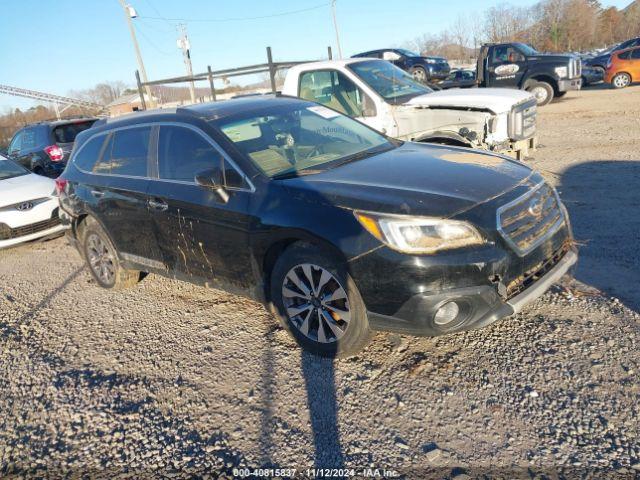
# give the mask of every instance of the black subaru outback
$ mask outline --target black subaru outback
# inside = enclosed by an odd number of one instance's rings
[[[504,157],[465,149],[395,141],[325,106],[287,97],[249,97],[217,103],[135,114],[115,120],[99,121],[93,128],[80,134],[69,165],[57,182],[64,221],[72,226],[70,234],[99,286],[112,289],[133,286],[148,271],[242,294],[269,304],[283,324],[302,346],[322,355],[351,355],[366,345],[374,329],[432,336],[484,326],[521,309],[566,273],[577,259],[567,213],[555,190],[527,166]]]

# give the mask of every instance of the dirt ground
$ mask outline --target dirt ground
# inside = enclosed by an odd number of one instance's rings
[[[540,148],[531,163],[556,185],[571,214],[575,235],[582,245],[577,281],[570,290],[555,288],[522,313],[481,330],[436,338],[415,338],[381,333],[359,357],[333,362],[302,353],[261,306],[235,296],[153,276],[129,291],[114,293],[101,290],[93,283],[78,254],[61,239],[0,250],[0,476],[179,477],[232,477],[235,468],[294,468],[298,477],[312,476],[313,467],[345,468],[341,476],[364,477],[368,467],[404,478],[637,478],[640,474],[639,410],[640,322],[640,86],[620,91],[598,88],[569,93],[564,99],[539,110]]]

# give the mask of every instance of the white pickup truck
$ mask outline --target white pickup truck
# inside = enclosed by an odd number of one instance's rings
[[[410,141],[429,142],[477,148],[507,154],[522,160],[536,148],[536,100],[529,92],[496,88],[460,89],[436,91],[414,80],[412,76],[387,61],[367,58],[344,59],[301,64],[290,68],[287,73],[282,93],[314,101],[332,108],[352,117],[391,137]]]

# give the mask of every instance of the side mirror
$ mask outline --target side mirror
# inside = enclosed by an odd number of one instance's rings
[[[391,51],[387,51],[383,52],[383,59],[389,61],[395,61],[400,59],[401,58],[400,55],[395,52]]]
[[[211,190],[216,194],[223,203],[227,203],[229,200],[229,195],[224,187],[224,179],[222,170],[218,168],[208,169],[195,174],[195,183],[198,185]]]

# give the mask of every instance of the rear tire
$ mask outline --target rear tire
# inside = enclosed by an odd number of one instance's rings
[[[631,81],[631,78],[629,74],[622,72],[624,73],[619,73],[615,75],[612,79],[611,83],[614,88],[619,89],[624,88],[630,85]]]
[[[540,106],[544,106],[548,104],[553,100],[554,96],[554,89],[549,83],[541,81],[530,81],[525,88],[525,90],[531,93],[536,97],[537,105]]]
[[[34,174],[42,176],[45,176],[44,170],[40,167],[35,167],[33,171]]]
[[[109,237],[100,225],[94,219],[88,218],[82,230],[82,241],[83,252],[87,265],[92,276],[95,280],[102,288],[115,290],[121,290],[135,286],[143,277],[140,271],[124,269],[121,265],[116,250]]]
[[[353,280],[336,256],[314,245],[298,243],[288,248],[278,259],[271,274],[270,294],[274,311],[283,327],[287,330],[301,347],[317,355],[328,357],[344,357],[353,355],[361,351],[370,341],[372,333],[369,327],[365,305]]]

